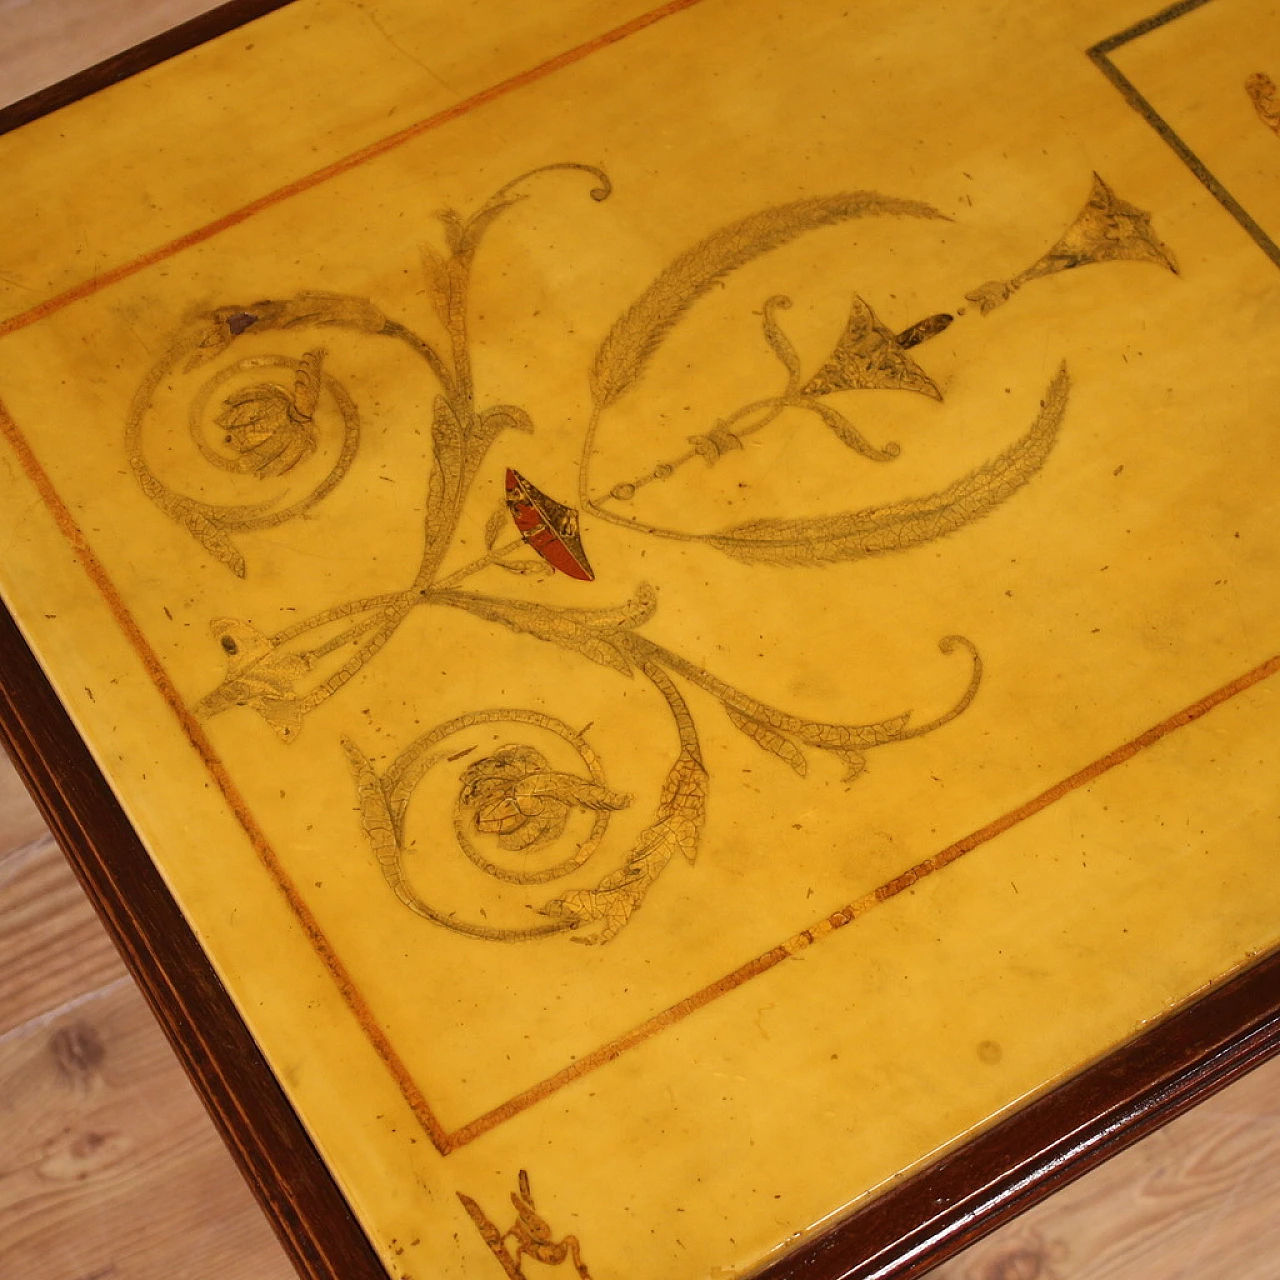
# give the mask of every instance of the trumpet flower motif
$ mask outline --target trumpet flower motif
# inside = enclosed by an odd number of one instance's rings
[[[802,383],[801,362],[795,348],[777,323],[776,312],[791,307],[790,299],[778,295],[767,300],[762,311],[764,337],[788,374],[784,394],[751,403],[718,422],[708,432],[688,437],[694,452],[712,466],[728,452],[743,449],[743,437],[761,430],[788,408],[814,413],[842,444],[869,459],[882,462],[898,457],[899,447],[894,441],[877,448],[824,397],[846,390],[906,390],[940,401],[943,395],[934,381],[906,351],[946,330],[954,317],[942,313],[930,315],[897,335],[882,323],[868,303],[855,293],[844,330],[831,354],[808,380]],[[634,484],[626,495],[613,491],[615,499],[634,495]]]
[[[915,392],[939,401],[943,398],[936,384],[906,352],[908,348],[945,329],[950,320],[949,316],[930,317],[935,323],[930,327],[923,321],[904,332],[905,342],[881,323],[870,306],[860,296],[854,295],[850,315],[843,333],[832,354],[800,390],[801,396],[821,396],[848,389],[897,389]]]
[[[984,316],[1005,302],[1028,281],[1091,264],[1123,260],[1148,263],[1166,268],[1176,275],[1180,272],[1172,251],[1154,233],[1150,214],[1116,196],[1111,187],[1095,171],[1089,199],[1063,236],[1034,265],[1005,281],[990,281],[965,296],[977,305]]]

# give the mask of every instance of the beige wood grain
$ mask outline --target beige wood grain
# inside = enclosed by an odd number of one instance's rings
[[[216,6],[204,0],[74,0],[0,0],[0,105],[16,101],[83,68],[90,66]]]
[[[0,1114],[6,1141],[0,1145],[0,1275],[28,1280],[158,1279],[223,1280],[228,1277],[285,1278],[293,1272],[214,1132],[134,985],[121,977],[50,1017],[36,1018],[0,1040]]]
[[[84,991],[93,991],[124,976],[124,966],[52,838],[45,836],[0,857],[0,975],[0,1036]]]
[[[6,767],[0,770],[0,858],[19,847],[36,841],[45,835],[45,826],[35,806],[15,774],[5,761]]]
[[[1280,1262],[1280,1061],[1273,1061],[931,1273],[934,1280],[1275,1280]]]

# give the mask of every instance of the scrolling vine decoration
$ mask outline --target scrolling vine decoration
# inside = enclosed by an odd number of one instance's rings
[[[422,555],[412,581],[399,591],[344,601],[269,635],[245,621],[220,617],[210,625],[226,659],[226,677],[196,705],[201,716],[250,707],[286,742],[297,738],[309,715],[357,676],[418,606],[452,607],[546,642],[652,686],[670,715],[677,745],[653,814],[618,866],[589,887],[570,887],[539,906],[537,923],[517,928],[464,920],[425,901],[406,874],[406,812],[426,772],[476,749],[451,752],[446,742],[480,725],[514,725],[576,755],[581,771],[560,769],[528,741],[505,744],[461,770],[452,821],[460,849],[480,872],[510,884],[549,884],[583,867],[603,842],[611,817],[632,800],[609,786],[598,758],[581,733],[541,711],[508,707],[476,711],[429,729],[380,773],[354,740],[341,740],[354,775],[363,829],[388,886],[408,909],[438,925],[478,940],[515,941],[569,931],[578,942],[604,943],[621,931],[675,855],[695,860],[711,784],[694,719],[679,681],[718,700],[733,727],[803,776],[808,748],[832,754],[852,781],[865,770],[867,751],[934,732],[963,713],[978,693],[983,667],[975,644],[961,635],[944,636],[939,649],[968,659],[968,681],[950,708],[917,725],[909,712],[866,725],[812,721],[761,701],[641,633],[658,606],[654,589],[642,583],[632,599],[610,607],[570,608],[458,589],[463,581],[490,567],[594,580],[574,509],[548,496],[518,472],[506,471],[507,509],[518,537],[502,539],[508,516],[497,511],[485,527],[486,554],[446,577],[440,573],[469,492],[499,434],[534,427],[522,407],[480,401],[472,371],[468,300],[475,255],[490,227],[525,196],[522,185],[535,175],[565,169],[590,175],[596,202],[611,195],[608,176],[590,164],[545,165],[506,184],[468,218],[448,209],[440,214],[448,253],[422,250],[429,295],[447,345],[440,349],[365,299],[321,292],[218,308],[190,319],[144,379],[129,411],[124,445],[143,493],[235,575],[249,571],[232,535],[270,529],[312,510],[349,473],[360,444],[359,415],[323,347],[292,357],[254,354],[225,364],[195,393],[188,431],[200,459],[231,477],[284,487],[260,501],[229,503],[190,496],[162,479],[143,453],[143,427],[156,415],[157,392],[173,378],[222,360],[244,334],[340,329],[397,342],[425,361],[437,381]],[[630,514],[637,492],[698,458],[712,466],[787,413],[811,413],[856,455],[874,463],[890,463],[901,451],[895,442],[873,445],[831,398],[860,389],[896,389],[941,400],[939,387],[910,352],[948,328],[956,316],[938,312],[895,334],[858,295],[835,347],[810,373],[778,320],[791,299],[772,295],[761,307],[763,338],[786,375],[779,394],[749,402],[689,439],[690,449],[640,476],[595,493],[590,476],[602,417],[642,380],[655,353],[698,298],[746,263],[814,229],[865,217],[943,218],[929,205],[863,191],[804,199],[762,210],[714,232],[671,262],[607,332],[589,371],[592,404],[579,471],[580,509],[641,535],[702,543],[741,562],[801,567],[907,550],[957,531],[1003,504],[1042,468],[1056,441],[1070,391],[1065,365],[1052,377],[1029,429],[998,455],[933,494],[824,516],[754,519],[706,534],[659,526]],[[1058,242],[1029,269],[966,295],[984,315],[1030,281],[1093,263],[1126,260],[1178,268],[1142,210],[1120,199],[1096,173],[1087,203]],[[561,841],[574,814],[589,815],[590,830],[571,853],[549,864],[514,870],[477,848],[476,839],[527,856]]]
[[[464,1209],[510,1280],[527,1280],[522,1264],[526,1256],[548,1266],[561,1266],[570,1261],[581,1280],[592,1280],[581,1253],[581,1247],[575,1235],[567,1235],[557,1241],[550,1225],[537,1211],[531,1190],[529,1176],[525,1169],[518,1172],[518,1190],[509,1194],[517,1215],[512,1225],[505,1233],[490,1219],[475,1199],[461,1192],[456,1193]],[[508,1249],[508,1239],[514,1243],[514,1249]]]

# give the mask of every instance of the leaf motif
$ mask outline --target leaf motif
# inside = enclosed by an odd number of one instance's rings
[[[899,740],[910,722],[910,713],[904,713],[875,723],[863,725],[847,725],[808,721],[798,717],[788,718],[786,728],[807,745],[830,751],[838,755],[845,751],[854,751]]]
[[[491,515],[486,523],[484,534],[484,544],[487,550],[492,550],[496,544],[499,536],[506,526],[509,517],[505,504],[496,509]]]
[[[504,430],[511,429],[530,435],[534,429],[532,421],[527,412],[519,406],[500,404],[482,410],[477,417],[482,435],[487,437],[486,444]]]
[[[527,819],[516,829],[498,836],[498,847],[509,852],[533,851],[559,839],[567,826],[570,811],[567,807],[561,806],[556,809]]]
[[[306,652],[293,652],[279,648],[273,640],[248,623],[232,618],[218,618],[209,625],[227,661],[226,677],[220,685],[195,705],[197,715],[208,717],[235,706],[247,706],[259,712],[282,739],[292,741],[300,731],[303,717],[302,698],[294,686],[314,667],[314,659]]]
[[[741,562],[783,565],[811,565],[826,561],[843,561],[908,549],[947,535],[993,511],[1038,473],[1054,445],[1068,400],[1069,380],[1064,364],[1050,383],[1032,427],[1006,451],[937,493],[921,498],[824,517],[805,519],[761,519],[734,526],[708,539],[710,543]]]
[[[293,402],[296,413],[308,422],[313,416],[320,395],[322,374],[321,369],[326,352],[322,347],[305,353],[298,365],[296,372]]]
[[[317,292],[304,292],[279,304],[279,310],[272,318],[272,327],[287,328],[306,325],[337,326],[359,330],[373,334],[380,333],[387,325],[387,317],[369,300],[354,296]]]
[[[189,356],[184,369],[189,372],[221,355],[236,338],[254,326],[260,326],[265,329],[275,328],[277,317],[283,304],[270,300],[263,300],[247,305],[231,305],[215,309],[196,321],[187,338]]]
[[[608,629],[592,622],[590,612],[550,608],[536,603],[448,591],[432,592],[431,599],[436,602],[462,608],[475,615],[577,652],[597,663],[627,676],[632,674],[630,663],[617,645],[608,638]]]
[[[189,532],[209,554],[233,572],[235,576],[242,579],[246,576],[247,566],[244,556],[234,545],[219,526],[207,518],[192,504],[182,509],[178,517]]]
[[[707,772],[701,761],[687,749],[683,749],[664,783],[657,812],[661,824],[666,824],[676,842],[677,848],[690,863],[695,861],[702,826],[704,822],[709,781]]]
[[[492,200],[465,221],[455,251],[460,256],[469,256],[473,255],[481,239],[491,224],[504,212],[513,205],[526,198],[524,195],[512,195]]]
[[[730,704],[724,703],[724,707],[733,724],[759,746],[783,760],[800,776],[807,775],[807,762],[797,746],[778,731],[747,716]]]
[[[246,305],[232,305],[215,309],[197,321],[187,339],[190,353],[184,369],[191,371],[222,354],[236,338],[252,328],[257,332],[307,326],[337,326],[375,334],[385,332],[391,324],[383,312],[367,299],[353,296],[319,292],[303,292],[287,300],[262,300]]]
[[[854,781],[867,769],[867,761],[865,755],[856,750],[836,749],[831,752],[846,765],[846,771],[843,780],[846,784]]]
[[[422,244],[419,249],[434,312],[446,329],[449,325],[451,297],[448,267],[445,259],[428,245]]]
[[[541,559],[534,560],[498,560],[494,562],[496,566],[510,573],[520,576],[532,576],[544,578],[552,576],[554,571],[551,566]]]
[[[890,215],[940,219],[946,216],[922,202],[898,199],[866,191],[804,199],[759,211],[716,231],[672,262],[610,329],[594,359],[590,375],[593,400],[600,410],[613,403],[640,378],[649,359],[684,312],[720,279],[755,258],[808,231],[856,217]]]
[[[360,806],[361,825],[380,862],[395,856],[397,839],[399,835],[398,825],[389,806],[384,786],[372,763],[351,739],[343,737],[340,741],[354,774]]]
[[[578,807],[593,811],[616,811],[629,807],[633,798],[627,793],[615,791],[601,784],[571,775],[563,775],[568,800]]]
[[[573,921],[574,927],[599,921],[603,927],[593,935],[573,936],[576,942],[592,945],[607,942],[621,930],[635,911],[639,909],[650,887],[677,852],[693,863],[704,818],[709,777],[700,760],[684,748],[665,781],[657,810],[657,820],[640,834],[624,866],[604,877],[594,889],[572,890],[544,905],[542,913],[557,919]]]
[[[483,409],[475,416],[474,425],[467,434],[464,455],[464,487],[469,488],[472,480],[477,473],[494,441],[504,430],[516,430],[529,435],[534,430],[532,421],[527,412],[518,406],[501,404]]]
[[[464,229],[463,221],[457,211],[447,207],[436,214],[444,229],[446,241],[452,253],[456,254],[460,247]]]
[[[434,462],[428,482],[427,513],[427,528],[447,527],[454,516],[454,509],[463,486],[463,465],[465,442],[462,426],[449,400],[438,394],[433,401],[432,442]]]
[[[1250,75],[1245,82],[1245,90],[1254,106],[1260,120],[1278,134],[1280,134],[1280,100],[1275,83],[1266,73],[1257,72]]]
[[[652,618],[657,608],[657,593],[651,584],[641,582],[637,587],[635,595],[621,605],[608,608],[588,610],[580,608],[561,611],[589,626],[630,629],[641,627]]]

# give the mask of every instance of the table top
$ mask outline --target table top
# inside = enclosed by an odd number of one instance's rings
[[[390,1274],[519,1275],[528,1257],[601,1277],[734,1275],[760,1267],[1274,950],[1280,931],[1274,850],[1276,555],[1271,519],[1280,114],[1266,69],[1280,67],[1280,31],[1262,3],[1181,5],[1158,16],[1091,3],[1063,13],[813,4],[800,20],[753,1],[436,11],[389,1],[359,8],[303,0],[1,138],[10,236],[0,250],[0,520],[4,601]]]

